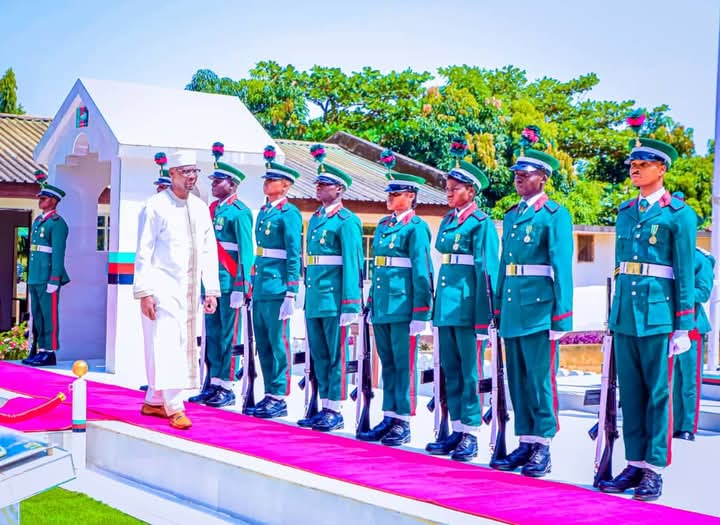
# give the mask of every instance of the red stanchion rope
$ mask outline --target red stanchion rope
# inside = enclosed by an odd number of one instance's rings
[[[33,408],[14,414],[5,414],[0,411],[0,424],[5,423],[16,423],[28,420],[50,412],[61,404],[67,397],[62,393],[58,393],[55,397]]]

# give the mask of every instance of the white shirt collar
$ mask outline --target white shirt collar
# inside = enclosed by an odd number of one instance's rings
[[[220,202],[219,202],[218,206],[222,206],[228,203],[235,195],[236,194],[232,193],[230,195]]]
[[[461,216],[462,214],[474,204],[474,201],[471,201],[471,202],[461,209],[456,209],[455,212],[457,217]]]
[[[526,200],[525,199],[521,199],[520,203],[521,202],[525,201],[527,205],[527,209],[533,206],[541,197],[545,195],[545,194],[546,193],[542,192]]]
[[[337,202],[337,203],[329,205],[324,208],[325,214],[328,215],[335,210],[339,208],[342,204],[342,202]]]
[[[43,213],[41,217],[43,220],[47,218],[49,215],[53,214],[56,210],[53,209],[53,210],[46,212]]]
[[[413,212],[413,209],[411,208],[407,210],[398,215],[394,213],[393,214],[395,217],[396,222],[401,222],[405,216],[406,216],[410,213]]]
[[[645,197],[643,197],[641,193],[638,197],[639,200],[645,198],[648,202],[649,206],[653,205],[660,200],[666,191],[664,187],[661,187],[660,189]]]
[[[286,199],[286,195],[282,197],[269,203],[269,206],[274,208],[278,206],[279,204],[280,203]]]

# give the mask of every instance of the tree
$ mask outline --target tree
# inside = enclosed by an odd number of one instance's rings
[[[15,75],[13,69],[9,68],[0,79],[0,113],[19,114],[23,114],[24,110],[20,104],[18,104],[17,93],[17,84]]]

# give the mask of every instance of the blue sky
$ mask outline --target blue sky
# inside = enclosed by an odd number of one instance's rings
[[[707,140],[714,135],[719,9],[715,0],[603,0],[490,1],[364,0],[351,2],[238,0],[234,1],[132,0],[103,2],[82,0],[0,0],[0,71],[12,66],[18,78],[20,101],[30,115],[53,116],[77,77],[119,80],[182,88],[198,68],[210,68],[220,75],[240,79],[257,61],[271,59],[305,69],[315,64],[332,65],[351,71],[369,65],[383,70],[412,68],[433,71],[441,65],[467,64],[490,68],[512,64],[526,70],[531,79],[548,75],[564,81],[590,71],[599,74],[600,84],[591,93],[592,98],[631,99],[646,107],[669,103],[672,117],[694,129],[697,149],[704,154]]]

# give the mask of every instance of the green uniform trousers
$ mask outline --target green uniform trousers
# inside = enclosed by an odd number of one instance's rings
[[[382,367],[383,395],[383,403],[382,408],[384,412],[393,412],[399,416],[408,416],[415,415],[417,400],[417,377],[416,370],[417,350],[420,337],[409,336],[409,321],[393,323],[373,323],[373,327],[375,342]]]
[[[280,309],[283,299],[274,300],[252,301],[254,337],[264,381],[265,393],[275,396],[287,396],[290,392],[290,326],[289,319],[283,320],[278,319]]]
[[[481,423],[481,413],[480,400],[478,392],[478,357],[477,342],[474,327],[470,326],[438,326],[440,358],[445,380],[447,405],[451,421],[458,421],[469,427],[479,427]]]
[[[28,285],[31,304],[31,311],[34,333],[37,334],[37,348],[45,350],[58,350],[59,346],[59,304],[60,286],[52,295],[46,292],[47,284],[32,285]]]
[[[553,438],[559,429],[557,388],[556,377],[559,345],[558,341],[549,341],[549,331],[544,330],[528,335],[504,339],[506,352],[508,384],[515,418],[514,427],[517,436],[530,436],[546,438]]]
[[[615,333],[615,354],[617,365],[623,420],[623,436],[627,461],[644,461],[656,467],[669,466],[671,457],[670,440],[671,418],[672,412],[670,392],[672,374],[673,358],[668,358],[669,333],[642,337],[638,337]]]
[[[313,368],[318,384],[318,391],[320,399],[328,399],[332,401],[339,401],[347,399],[347,384],[345,370],[347,359],[348,347],[347,343],[349,326],[339,326],[339,315],[335,317],[317,318],[306,318],[307,335],[313,364]]]
[[[703,346],[703,340],[701,335],[693,331],[690,335],[692,345],[690,350],[674,357],[673,390],[673,398],[672,402],[673,412],[673,432],[685,431],[697,433],[700,398],[699,394],[702,380]]]
[[[205,315],[206,344],[205,349],[206,357],[209,367],[209,377],[232,382],[232,352],[233,346],[241,344],[241,330],[242,322],[240,309],[234,309],[230,307],[230,293],[224,293],[218,299],[218,305],[215,313]]]

